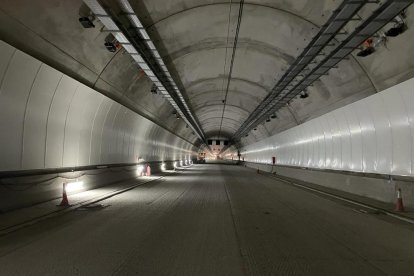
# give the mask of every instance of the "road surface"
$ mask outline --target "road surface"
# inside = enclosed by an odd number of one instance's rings
[[[104,206],[82,210],[77,210],[64,215],[46,220],[0,238],[0,275],[414,275],[414,227],[381,215],[359,212],[357,208],[290,185],[239,166],[206,164],[192,166],[172,176],[168,176],[100,202]]]

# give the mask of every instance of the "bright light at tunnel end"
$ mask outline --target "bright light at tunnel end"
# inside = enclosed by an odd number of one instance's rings
[[[166,165],[167,164],[163,163],[161,165],[161,171],[165,171],[166,169]]]

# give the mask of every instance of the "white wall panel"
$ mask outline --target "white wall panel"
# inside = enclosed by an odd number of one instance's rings
[[[374,97],[370,97],[365,100],[364,101],[369,109],[372,116],[376,133],[377,148],[376,149],[376,161],[377,165],[376,172],[389,174],[391,173],[392,157],[392,140],[390,124],[388,116],[386,109],[384,105],[383,100],[379,94]]]
[[[94,122],[92,129],[92,135],[90,143],[90,157],[89,164],[101,164],[101,149],[103,142],[103,134],[105,121],[108,114],[111,106],[114,102],[107,98],[103,96],[99,106]]]
[[[130,133],[132,133],[133,129],[133,127],[131,123],[132,113],[133,112],[127,109],[127,111],[124,118],[125,118],[125,131],[123,137],[123,143],[121,159],[122,161],[125,157],[128,161],[129,159],[130,137]]]
[[[326,152],[325,135],[325,131],[324,126],[322,120],[318,120],[319,132],[318,144],[318,148],[319,154],[317,163],[316,167],[325,167]]]
[[[357,108],[355,104],[351,106],[347,106],[343,109],[345,117],[346,117],[348,126],[350,143],[351,148],[350,151],[350,158],[346,163],[347,163],[346,167],[342,166],[344,170],[358,171],[361,172],[363,171],[363,167],[362,163],[363,159],[363,153],[362,142],[360,121],[358,117]]]
[[[85,106],[85,101],[87,101],[87,96],[86,92],[88,88],[84,85],[80,84],[77,88],[69,107],[65,123],[63,155],[63,167],[65,167],[77,165],[79,144],[80,134],[81,129],[84,128],[86,123],[84,118],[82,117]]]
[[[325,148],[325,156],[324,165],[321,166],[321,168],[326,168],[328,169],[332,167],[333,151],[333,147],[332,134],[329,122],[328,117],[327,115],[323,115],[320,120],[323,126],[324,131],[323,136],[324,134]]]
[[[73,79],[57,71],[7,44],[0,42],[0,156],[0,171],[36,169],[136,162],[138,157],[148,161],[163,161],[165,156],[181,158],[196,154],[193,145],[159,126]]]
[[[414,172],[414,78],[374,95],[326,114],[320,117],[261,141],[244,147],[241,151],[245,161],[268,163],[272,156],[276,156],[277,164],[349,171],[386,174],[413,176]]]
[[[84,166],[89,165],[90,156],[91,152],[91,137],[95,119],[99,108],[103,98],[103,96],[88,88],[85,91],[85,107],[83,113],[81,117],[84,122],[83,126],[80,130],[79,140],[79,144],[77,156],[78,158],[76,162],[77,166]]]
[[[46,136],[45,163],[45,168],[61,167],[63,158],[63,149],[66,118],[68,113],[69,107],[77,88],[80,85],[72,79],[66,76],[63,76],[60,81],[52,101],[49,112],[48,119]]]
[[[105,164],[110,163],[111,158],[113,158],[113,149],[116,145],[116,142],[114,138],[115,134],[113,129],[114,127],[114,122],[117,114],[121,108],[122,107],[114,102],[111,106],[109,111],[105,119],[104,127],[103,132],[102,138],[101,153],[101,163]]]
[[[336,117],[336,112],[333,112],[328,118],[329,123],[332,135],[332,143],[333,147],[331,166],[332,169],[340,169],[341,157],[342,150],[341,149],[341,143],[339,127]]]
[[[398,88],[394,93],[381,93],[386,109],[390,121],[392,140],[392,162],[391,171],[393,174],[404,175],[409,175],[411,172],[411,162],[410,141],[411,143],[410,134],[410,128],[407,115],[407,112]]]
[[[119,163],[122,155],[123,146],[125,131],[125,117],[127,110],[126,108],[122,107],[121,108],[118,112],[114,120],[113,131],[114,129],[114,142],[113,147],[111,147],[113,150],[113,155],[110,160],[114,160],[117,163]]]
[[[23,143],[22,155],[23,159],[21,169],[37,169],[44,168],[45,164],[46,136],[48,114],[50,106],[56,90],[62,77],[61,73],[43,64],[32,87],[32,91],[28,100],[25,117]]]
[[[407,113],[407,117],[409,122],[410,132],[410,144],[409,142],[410,147],[409,151],[411,155],[411,171],[410,175],[414,175],[414,157],[413,159],[414,153],[414,108],[413,108],[411,103],[413,103],[414,101],[414,79],[405,82],[399,85],[400,95],[402,96],[405,109]]]
[[[7,44],[0,40],[0,85],[1,87],[7,70],[13,57],[17,50],[13,47],[11,45]]]
[[[0,91],[0,140],[2,144],[8,146],[2,146],[0,162],[1,167],[10,170],[16,168],[20,168],[21,164],[22,147],[23,139],[23,124],[27,101],[36,76],[40,68],[41,63],[27,55],[19,51],[17,51],[9,62],[8,67],[3,76]]]

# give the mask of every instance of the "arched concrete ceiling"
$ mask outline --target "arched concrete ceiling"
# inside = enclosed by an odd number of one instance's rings
[[[244,110],[252,111],[267,94],[276,82],[276,74],[279,73],[293,61],[304,41],[310,39],[313,32],[314,25],[291,12],[269,6],[247,3],[245,7],[245,14],[240,31],[232,76],[227,97],[226,106],[222,102],[225,96],[235,25],[237,21],[238,5],[230,5],[226,2],[216,2],[187,9],[165,17],[153,25],[149,30],[150,34],[156,32],[162,41],[164,58],[170,62],[169,66],[174,68],[193,108],[202,126],[205,131],[216,130],[230,131],[229,126],[237,129],[237,124],[224,118],[233,118],[238,121],[240,126],[250,113]],[[205,117],[216,118],[208,125],[204,125],[203,121]],[[227,39],[227,30],[230,15],[230,33]]]
[[[223,104],[237,22],[239,1],[199,0],[128,0],[145,27],[189,105],[207,136],[221,135],[230,137],[271,90],[287,68],[302,50],[342,0],[245,0],[235,59],[226,102]],[[185,138],[191,140],[196,138],[181,120],[177,120],[171,115],[173,109],[164,98],[149,93],[152,83],[145,75],[140,74],[130,57],[121,49],[116,54],[107,52],[102,45],[107,34],[101,31],[103,25],[97,21],[95,29],[83,29],[78,21],[82,0],[5,0],[0,2],[0,34],[4,40],[117,101],[146,117]],[[412,20],[408,20],[409,28],[407,32],[391,41],[372,56],[362,59],[352,58],[340,63],[338,68],[330,71],[329,76],[324,76],[309,89],[310,98],[292,100],[289,108],[282,108],[278,113],[278,119],[260,126],[256,132],[241,142],[249,143],[284,130],[388,87],[403,80],[414,76],[414,55],[407,55],[414,40]],[[105,6],[116,9],[118,1],[108,0],[98,0]],[[408,14],[413,13],[413,7],[409,7]]]
[[[150,0],[146,1],[132,1],[133,7],[142,20],[158,49],[180,85],[205,132],[214,133],[224,132],[232,134],[247,118],[273,87],[289,65],[306,45],[317,31],[319,26],[325,22],[333,10],[342,1],[245,1],[235,58],[226,102],[224,102],[230,67],[230,61],[237,22],[239,3],[235,2],[231,5],[226,1],[175,1],[171,3]],[[332,79],[314,86],[315,96],[311,98],[311,102],[303,102],[295,105],[300,111],[293,115],[289,111],[287,120],[277,126],[290,125],[300,119],[305,120],[320,108],[320,104],[334,102],[362,91],[372,93],[371,84],[358,64],[354,61],[349,61],[338,74],[333,73]],[[268,126],[271,130],[260,133],[277,132],[279,128]]]

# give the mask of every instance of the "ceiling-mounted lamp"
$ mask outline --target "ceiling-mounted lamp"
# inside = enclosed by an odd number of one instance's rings
[[[385,32],[385,35],[389,37],[395,37],[401,34],[407,30],[409,28],[400,16],[393,21],[395,22],[394,26]]]
[[[94,19],[95,21],[95,16],[92,14],[88,15],[90,16],[81,17],[80,16],[79,21],[84,28],[93,28],[96,26],[93,23]]]
[[[105,42],[104,45],[108,51],[114,53],[112,52],[116,52],[117,48],[116,45],[112,42]]]
[[[277,117],[276,113],[274,113],[269,117],[272,119],[276,119]]]
[[[105,41],[104,45],[106,49],[110,52],[116,52],[117,50],[117,49],[121,48],[121,45],[115,38],[112,34],[108,34],[106,38],[105,37]]]
[[[267,121],[265,122],[270,122],[272,120],[269,118],[265,120]]]
[[[92,23],[94,22],[96,18],[95,16],[89,7],[84,3],[83,2],[79,8],[79,21],[83,28],[95,28],[95,25]]]
[[[154,84],[153,84],[150,91],[151,91],[152,94],[157,94],[157,92],[158,90],[156,85]]]
[[[302,91],[300,94],[300,98],[303,99],[307,98],[308,96],[309,98],[309,94],[305,91]]]
[[[257,128],[252,129],[255,131],[257,131]]]
[[[176,117],[176,119],[179,120],[180,118],[180,116],[177,112]]]
[[[365,57],[370,55],[375,52],[374,43],[372,38],[369,38],[363,42],[363,45],[362,50],[360,50],[357,54],[357,56],[361,57]]]

